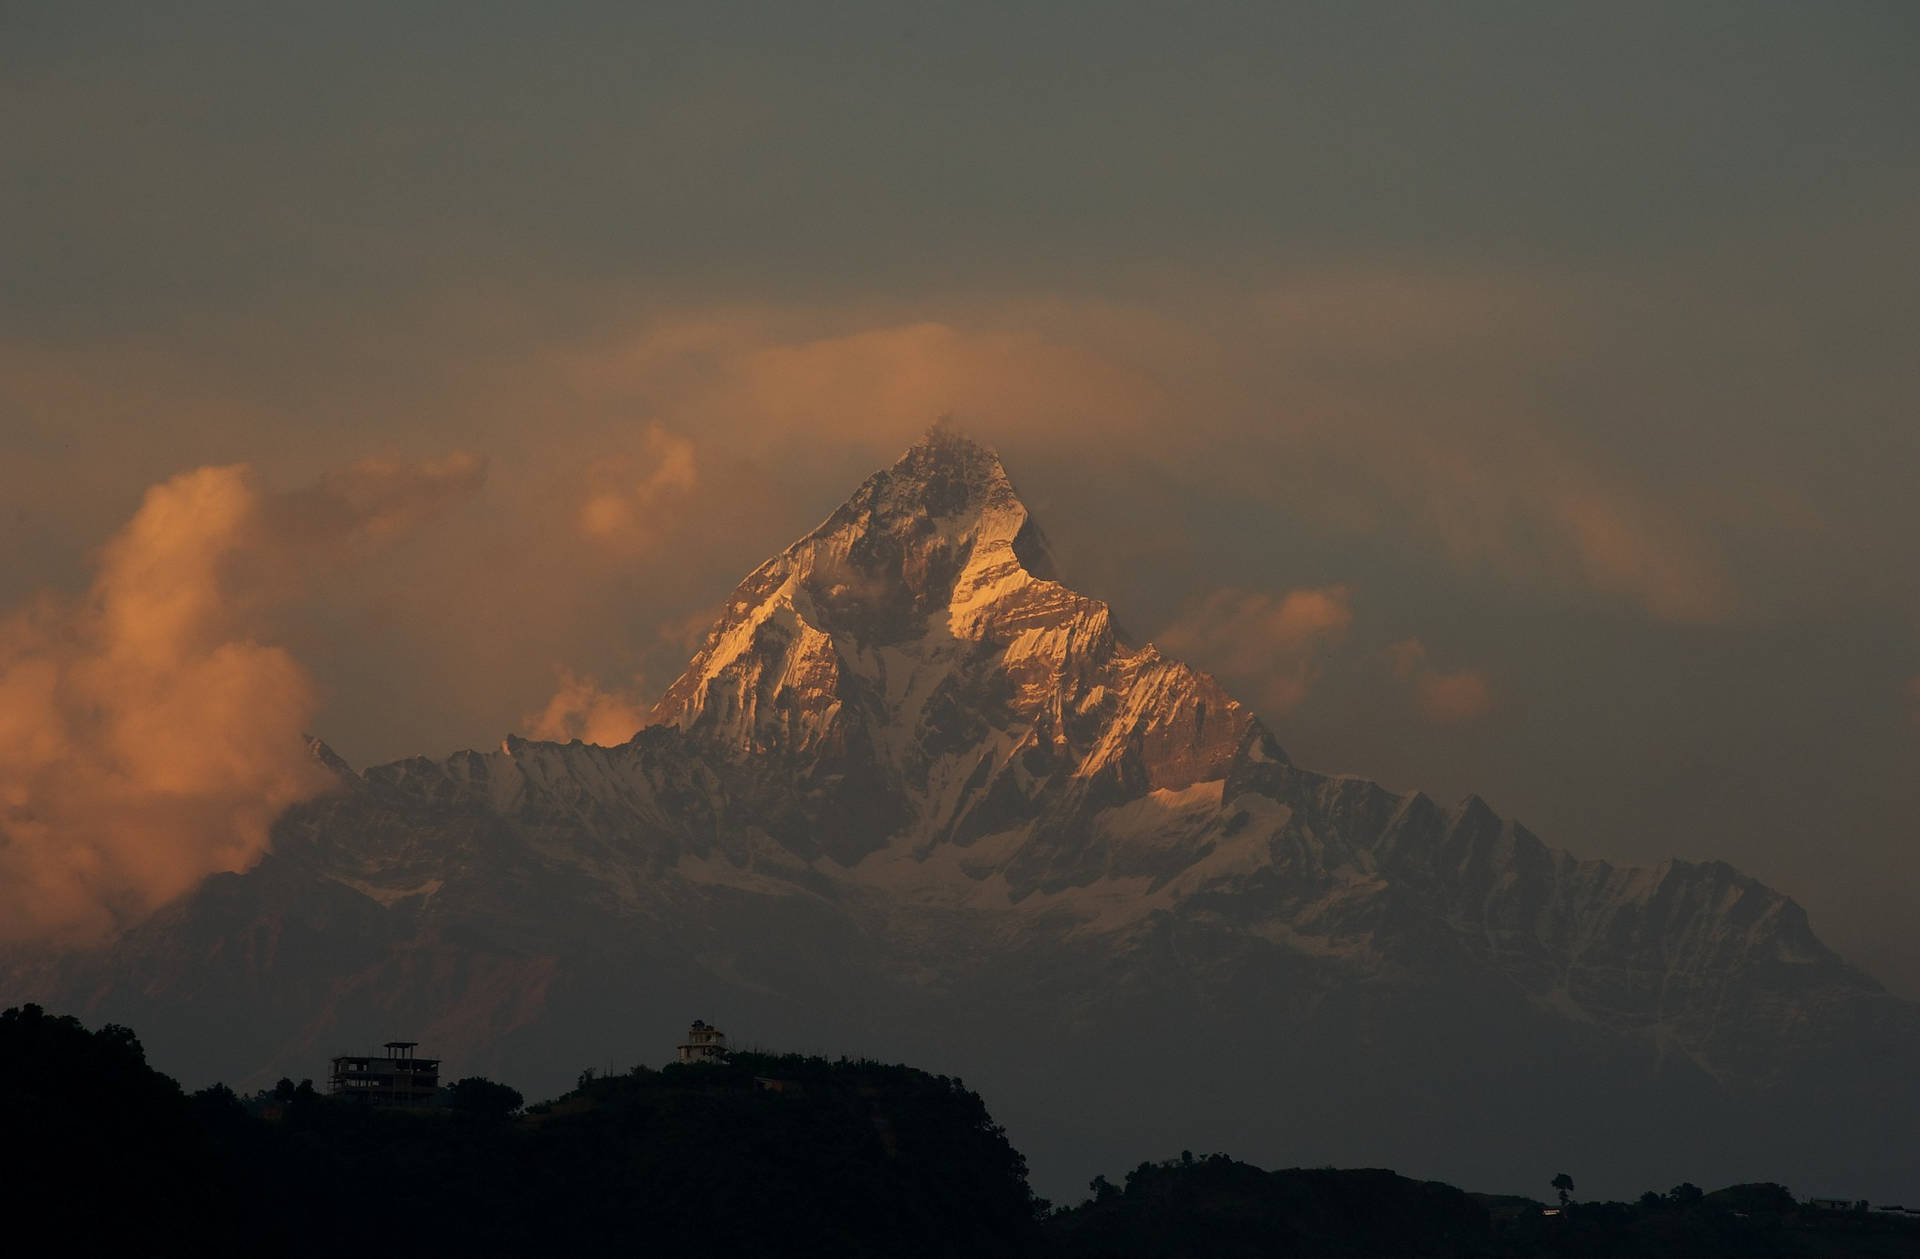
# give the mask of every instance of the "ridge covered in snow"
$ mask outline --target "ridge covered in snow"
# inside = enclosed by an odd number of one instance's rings
[[[939,425],[820,524],[744,578],[641,734],[620,749],[508,739],[499,750],[369,769],[367,786],[516,819],[532,851],[583,873],[630,910],[647,904],[659,877],[762,895],[825,895],[888,924],[932,910],[1043,918],[1076,935],[1135,935],[1168,915],[1234,902],[1234,929],[1379,976],[1418,971],[1437,942],[1463,953],[1553,1016],[1637,1038],[1719,1080],[1776,1079],[1780,1058],[1744,1002],[1770,1002],[1781,1027],[1817,1022],[1800,979],[1819,974],[1818,1000],[1879,990],[1820,944],[1792,900],[1720,865],[1624,869],[1554,851],[1474,798],[1453,809],[1352,778],[1330,778],[1294,767],[1258,720],[1209,677],[1119,635],[1109,608],[1058,581],[1041,532],[994,452]],[[1780,990],[1728,996],[1753,980]],[[419,883],[411,868],[386,895]]]
[[[1043,537],[995,453],[942,425],[890,467],[873,475],[821,525],[753,572],[738,586],[688,668],[656,705],[651,720],[682,730],[756,790],[799,773],[822,805],[809,824],[830,813],[860,822],[842,830],[828,850],[848,864],[905,834],[920,844],[973,841],[1037,817],[1049,842],[1099,808],[1224,777],[1243,755],[1285,760],[1263,727],[1211,678],[1117,635],[1109,607],[1055,581]]]
[[[1718,862],[1628,869],[1554,850],[1474,797],[1454,807],[1293,766],[1264,726],[1212,679],[1120,634],[1109,608],[1059,581],[1039,529],[994,452],[939,426],[815,528],[744,578],[646,728],[620,747],[507,739],[498,748],[353,770],[315,741],[340,789],[288,812],[257,869],[213,878],[104,951],[13,967],[8,991],[138,1026],[160,1062],[191,1080],[268,1081],[333,1051],[407,1032],[463,1064],[537,1090],[564,1085],[588,1052],[673,1035],[689,1011],[720,1015],[772,1043],[897,1056],[985,1083],[1043,1176],[1208,1142],[1268,1161],[1390,1161],[1417,1173],[1497,1187],[1564,1147],[1643,1164],[1653,1144],[1676,1179],[1778,1177],[1800,1156],[1859,1173],[1839,1190],[1864,1194],[1920,1168],[1911,1146],[1920,1014],[1824,947],[1793,900]],[[1103,1127],[1121,1093],[1130,1097],[1124,1124]]]

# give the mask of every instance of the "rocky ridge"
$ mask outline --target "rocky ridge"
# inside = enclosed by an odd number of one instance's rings
[[[1508,1147],[1574,1131],[1590,1144],[1634,1141],[1690,1106],[1703,1118],[1695,1156],[1738,1161],[1754,1140],[1741,1119],[1761,1103],[1800,1115],[1795,1140],[1871,1166],[1901,1166],[1856,1127],[1809,1137],[1822,1115],[1876,1096],[1889,1117],[1918,1112],[1906,1064],[1920,1043],[1920,1015],[1821,945],[1793,901],[1720,863],[1621,868],[1556,851],[1476,798],[1454,807],[1293,766],[1265,727],[1212,679],[1122,635],[1108,607],[1059,583],[1039,530],[992,451],[938,428],[807,535],[747,576],[644,730],[619,748],[506,739],[500,749],[351,770],[320,747],[340,789],[283,817],[271,856],[246,875],[219,876],[103,953],[14,968],[12,987],[145,1028],[183,1074],[272,1075],[344,1038],[380,1039],[399,1020],[446,1052],[536,1086],[580,1037],[651,1037],[687,1009],[721,1011],[801,1048],[847,1043],[992,1080],[1041,1168],[1124,1137],[1101,1129],[1100,1094],[1174,1061],[1207,1062],[1207,1078],[1166,1091],[1169,1141],[1241,1132],[1243,1153],[1320,1161],[1360,1138],[1351,1157],[1484,1184],[1506,1155],[1461,1133],[1472,1124],[1506,1125]],[[202,1025],[223,1010],[250,1021],[244,1034],[214,1036]],[[1317,1084],[1274,1093],[1274,1073]]]
[[[814,844],[845,865],[906,836],[919,846],[970,843],[1019,828],[1027,840],[1011,863],[1024,890],[1057,869],[1061,841],[1100,811],[1150,793],[1223,778],[1241,756],[1284,759],[1261,725],[1210,678],[1147,647],[1125,645],[1106,606],[1055,581],[1044,540],[995,454],[950,431],[938,428],[892,467],[875,474],[832,517],[743,580],[687,670],[654,707],[651,721],[683,731],[739,792],[758,798],[797,795],[798,813],[782,819],[781,837],[791,849]]]

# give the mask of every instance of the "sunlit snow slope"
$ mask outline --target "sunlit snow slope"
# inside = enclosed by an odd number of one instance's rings
[[[632,741],[619,747],[527,742],[352,771],[321,748],[340,789],[283,817],[270,855],[248,874],[217,876],[105,951],[13,964],[8,992],[139,1027],[165,1069],[245,1085],[321,1072],[327,1055],[405,1034],[446,1057],[457,1074],[498,1073],[533,1093],[567,1084],[581,1067],[659,1060],[695,1014],[768,1045],[899,1057],[968,1077],[1010,1124],[1049,1192],[1179,1148],[1222,1148],[1257,1161],[1384,1164],[1490,1189],[1519,1188],[1574,1162],[1582,1183],[1623,1195],[1681,1180],[1792,1179],[1800,1191],[1893,1194],[1920,1172],[1913,1141],[1920,1016],[1822,945],[1793,901],[1717,862],[1630,870],[1557,852],[1476,798],[1451,806],[1293,767],[1261,722],[1210,678],[1120,633],[1108,606],[1066,587],[996,454],[938,427],[821,524],[740,582],[698,653]]]

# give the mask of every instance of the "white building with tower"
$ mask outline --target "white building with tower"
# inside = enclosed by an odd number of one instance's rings
[[[726,1035],[719,1029],[697,1018],[691,1025],[686,1042],[678,1045],[678,1061],[682,1063],[707,1063],[724,1061],[728,1051]]]

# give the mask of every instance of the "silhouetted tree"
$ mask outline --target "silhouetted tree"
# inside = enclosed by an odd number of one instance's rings
[[[1738,1212],[1779,1215],[1793,1212],[1796,1204],[1794,1197],[1785,1186],[1772,1182],[1757,1182],[1730,1186],[1707,1195],[1705,1200],[1707,1204]]]
[[[1134,1169],[1122,1191],[1096,1177],[1094,1201],[1054,1214],[1046,1224],[1058,1259],[1237,1259],[1280,1254],[1302,1259],[1492,1259],[1492,1224],[1487,1208],[1452,1186],[1413,1181],[1383,1170],[1294,1169],[1271,1172],[1221,1156],[1187,1161],[1178,1158]]]
[[[72,1016],[51,1016],[35,1004],[0,1011],[0,1194],[20,1220],[29,1209],[44,1221],[58,1221],[59,1249],[69,1253],[182,1253],[188,1231],[205,1242],[202,1254],[232,1249],[218,1210],[216,1187],[205,1174],[211,1155],[195,1109],[174,1081],[148,1067],[140,1041],[128,1028],[110,1024],[91,1032]]]
[[[1567,1206],[1570,1200],[1570,1196],[1575,1187],[1575,1183],[1569,1174],[1565,1172],[1559,1172],[1551,1182],[1552,1187],[1557,1191],[1559,1203],[1563,1208]]]
[[[448,1101],[455,1110],[483,1119],[503,1119],[520,1109],[524,1101],[522,1094],[512,1087],[480,1077],[466,1077],[448,1087]]]

